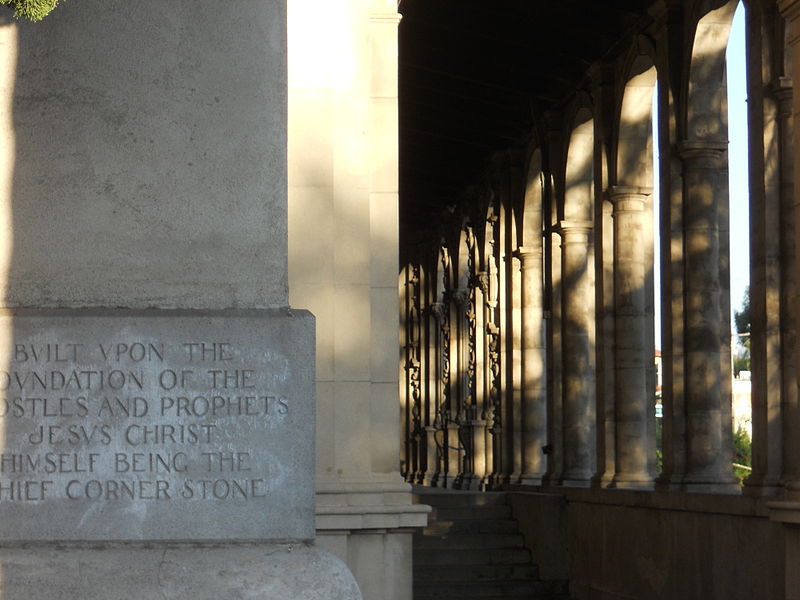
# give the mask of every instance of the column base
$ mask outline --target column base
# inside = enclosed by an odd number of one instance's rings
[[[614,476],[608,486],[609,488],[616,489],[645,490],[653,490],[655,487],[655,482],[652,476],[647,473],[619,473]]]
[[[585,479],[581,479],[565,477],[560,481],[560,485],[565,487],[588,488],[592,487],[592,480],[587,478]]]
[[[520,485],[524,485],[541,486],[544,478],[544,474],[538,473],[540,474],[534,473],[530,474],[523,474],[520,476],[518,481]]]
[[[722,494],[741,493],[741,486],[735,482],[699,482],[685,481],[681,484],[680,491],[699,493],[713,493]]]
[[[693,472],[691,470],[686,474],[681,482],[680,491],[707,493],[741,493],[742,488],[737,478],[729,470],[727,473],[720,469],[698,469]]]
[[[430,507],[413,502],[411,485],[402,481],[398,473],[358,477],[318,477],[316,502],[317,544],[345,561],[358,582],[365,597],[375,600],[412,600],[412,558],[411,539],[413,531],[426,525]]]
[[[774,497],[780,495],[785,488],[779,478],[756,478],[748,477],[744,482],[742,493],[747,496],[754,497]]]

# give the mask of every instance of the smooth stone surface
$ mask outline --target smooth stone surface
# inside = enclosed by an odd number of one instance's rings
[[[230,311],[22,310],[0,314],[0,540],[170,540],[311,539],[314,535],[314,320],[307,311],[272,310]]]
[[[361,595],[351,573],[341,561],[326,551],[310,545],[258,544],[210,547],[164,546],[147,548],[110,546],[97,548],[61,547],[0,548],[0,575],[3,581],[2,594],[3,599],[48,600],[55,598],[62,600],[218,600],[222,599],[255,600],[361,600]]]
[[[287,306],[286,91],[286,8],[284,0],[238,0],[230,5],[213,0],[84,0],[59,4],[58,10],[40,23],[13,22],[10,10],[0,13],[8,24],[0,27],[0,63],[7,73],[0,88],[0,276],[0,292],[9,306],[108,306],[180,308],[255,308]]]

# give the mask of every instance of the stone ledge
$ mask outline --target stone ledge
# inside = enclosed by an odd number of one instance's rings
[[[769,513],[770,520],[789,524],[800,524],[800,501],[774,501],[768,503]]]
[[[623,490],[617,489],[588,489],[547,486],[539,487],[511,486],[508,492],[526,494],[530,493],[539,494],[560,495],[570,503],[600,504],[649,509],[707,513],[766,518],[769,514],[769,498],[755,497],[727,494],[695,493],[675,491],[668,492]]]
[[[25,598],[29,600],[49,600],[53,598],[68,600],[139,600],[143,598],[160,598],[172,600],[217,600],[221,598],[237,598],[245,600],[361,600],[361,594],[352,575],[343,562],[325,550],[308,544],[274,544],[180,545],[174,544],[85,546],[80,544],[58,545],[38,544],[0,548],[0,575],[3,579],[3,598]]]
[[[399,505],[387,504],[381,505],[317,506],[316,523],[318,534],[328,530],[395,529],[410,529],[423,527],[427,525],[427,516],[431,509],[428,505],[408,504]]]

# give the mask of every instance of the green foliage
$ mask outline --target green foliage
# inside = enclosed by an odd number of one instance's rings
[[[734,311],[734,321],[737,333],[741,334],[750,333],[750,290],[748,285],[742,300],[742,307],[740,311]]]
[[[59,0],[0,0],[0,4],[6,4],[11,5],[15,8],[14,16],[18,18],[25,18],[31,21],[39,21],[49,14],[56,6]]]
[[[739,335],[738,342],[740,349],[738,353],[734,358],[733,371],[734,369],[734,376],[738,376],[740,371],[745,370],[750,370],[750,336],[751,330],[750,307],[750,290],[748,285],[745,291],[741,306],[741,310],[734,310],[734,322],[736,331]]]
[[[747,467],[752,467],[752,446],[750,437],[746,429],[739,425],[733,435],[733,463]],[[750,474],[751,469],[734,466],[733,469],[734,475],[739,479],[740,483]]]
[[[663,418],[659,417],[656,417],[656,472],[659,476],[663,471]]]
[[[734,376],[738,377],[741,370],[750,371],[751,364],[749,351],[745,350],[741,355],[735,356],[733,362],[733,366]]]

